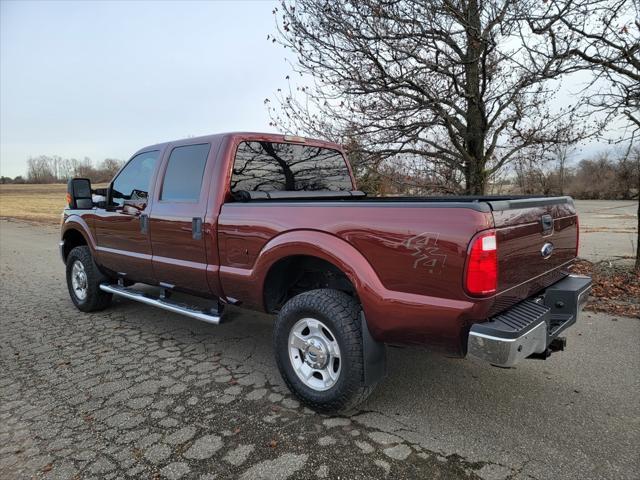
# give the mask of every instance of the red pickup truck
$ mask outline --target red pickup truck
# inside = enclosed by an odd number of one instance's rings
[[[84,312],[106,308],[114,294],[214,324],[221,322],[223,305],[230,304],[276,314],[272,345],[282,377],[291,390],[310,407],[325,411],[348,409],[364,399],[385,374],[385,345],[421,345],[458,356],[472,355],[498,366],[509,367],[526,357],[545,358],[566,344],[560,333],[575,322],[592,284],[588,277],[571,276],[566,270],[577,256],[579,223],[570,197],[490,197],[376,198],[359,191],[340,145],[298,137],[253,133],[226,133],[144,147],[131,158],[106,189],[93,190],[87,179],[70,179],[60,245],[71,301]],[[204,308],[174,300],[183,294],[210,301]]]

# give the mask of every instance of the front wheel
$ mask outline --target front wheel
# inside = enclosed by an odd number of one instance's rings
[[[99,290],[100,283],[108,280],[99,270],[93,259],[88,246],[79,246],[72,249],[67,258],[66,267],[66,276],[69,293],[72,301],[79,310],[86,312],[101,310],[108,306],[112,298],[112,294]]]
[[[365,400],[373,389],[364,385],[364,364],[362,335],[360,319],[360,306],[355,299],[340,291],[328,289],[321,289],[302,293],[288,301],[278,315],[273,336],[276,359],[280,372],[289,389],[305,404],[318,411],[331,412],[348,410]]]

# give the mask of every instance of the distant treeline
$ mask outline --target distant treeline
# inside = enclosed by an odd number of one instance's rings
[[[9,183],[18,184],[26,183],[33,184],[66,183],[70,178],[79,177],[88,178],[94,183],[100,183],[109,182],[114,176],[124,163],[121,160],[110,158],[105,159],[95,165],[91,159],[87,157],[81,160],[64,158],[57,156],[49,156],[44,155],[36,157],[32,157],[27,160],[27,172],[26,177],[20,176],[12,178],[4,176],[0,177],[0,183],[5,184]]]
[[[570,166],[558,159],[547,163],[543,162],[524,162],[515,164],[516,174],[516,188],[520,194],[568,195],[578,199],[614,199],[625,200],[638,199],[640,188],[640,149],[635,149],[629,154],[602,154],[592,159],[586,159],[582,160],[574,166]]]
[[[488,193],[499,194],[521,194],[570,195],[578,199],[637,199],[640,188],[640,148],[636,147],[626,152],[614,152],[604,153],[590,159],[583,159],[573,166],[569,158],[571,153],[566,150],[557,150],[550,155],[542,156],[531,155],[521,157],[514,162],[512,171],[503,178],[492,178],[489,184]],[[359,187],[373,195],[435,195],[463,193],[461,183],[454,177],[448,182],[442,180],[443,176],[437,179],[424,174],[407,162],[385,162],[374,167],[364,168],[358,165],[357,159],[352,158]],[[27,175],[13,178],[2,176],[0,180],[1,184],[28,184],[66,183],[69,178],[78,177],[88,178],[94,183],[110,182],[124,163],[120,160],[108,158],[96,164],[86,157],[82,160],[61,158],[57,156],[30,157],[27,163]]]
[[[490,178],[486,189],[487,194],[569,195],[577,199],[637,199],[640,188],[640,145],[632,148],[607,152],[577,161],[572,160],[572,152],[566,148],[540,152],[528,152],[516,158],[508,168]],[[352,164],[361,190],[378,195],[407,195],[411,196],[464,194],[464,183],[455,170],[442,166],[436,171],[431,168],[425,168],[423,159],[409,158],[384,161],[374,165],[358,161],[358,157],[352,155]]]

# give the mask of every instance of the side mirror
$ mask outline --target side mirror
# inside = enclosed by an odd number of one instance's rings
[[[68,181],[66,198],[69,208],[74,209],[89,209],[93,208],[91,185],[90,180],[85,178],[73,178]]]
[[[95,206],[96,206],[100,209],[107,209],[108,188],[97,188],[92,191],[92,198]]]

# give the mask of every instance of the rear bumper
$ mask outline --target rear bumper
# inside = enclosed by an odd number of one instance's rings
[[[554,339],[567,328],[575,323],[588,298],[592,283],[590,277],[570,275],[549,287],[541,294],[521,302],[486,322],[473,325],[469,334],[467,346],[467,353],[497,366],[510,367],[532,355],[545,353]]]

